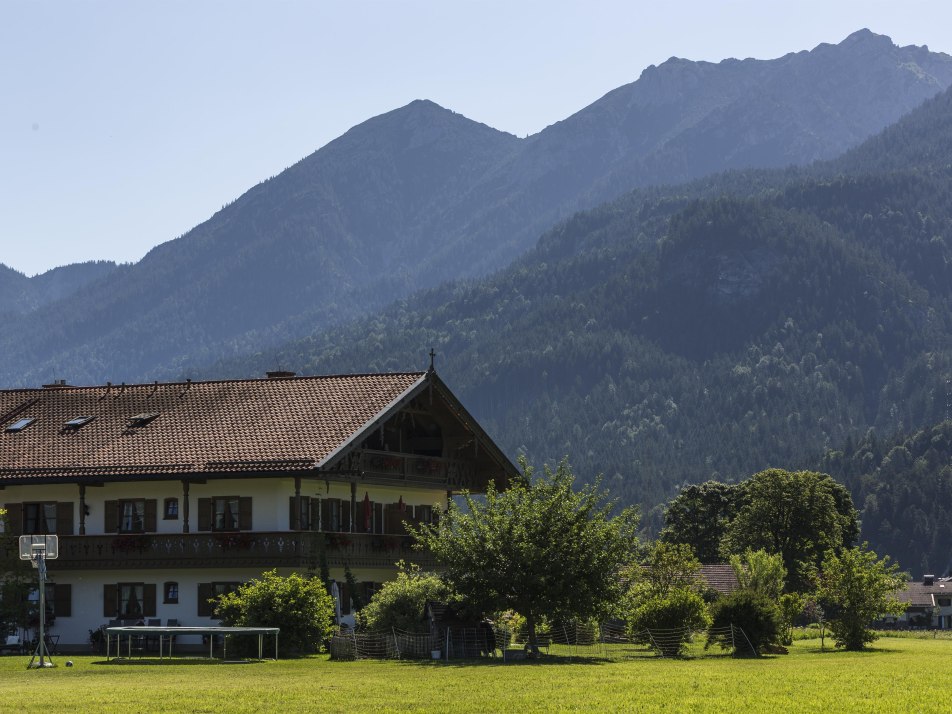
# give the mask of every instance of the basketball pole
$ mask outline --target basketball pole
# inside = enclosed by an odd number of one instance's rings
[[[43,548],[35,548],[33,554],[33,565],[38,570],[39,590],[39,634],[37,646],[27,668],[45,668],[54,666],[52,659],[47,650],[45,639],[45,592],[47,571],[44,546]],[[35,662],[39,656],[39,663]]]

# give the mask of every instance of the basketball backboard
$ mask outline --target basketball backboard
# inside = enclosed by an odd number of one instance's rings
[[[55,535],[21,535],[19,538],[19,555],[21,560],[33,560],[35,555],[41,552],[46,560],[56,559],[58,556],[58,537]]]

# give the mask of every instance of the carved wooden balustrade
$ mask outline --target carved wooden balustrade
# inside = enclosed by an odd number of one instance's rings
[[[410,536],[286,531],[176,534],[136,534],[65,536],[59,537],[59,559],[49,563],[49,570],[96,569],[252,567],[264,569],[286,567],[319,570],[322,555],[330,567],[347,565],[351,567],[389,567],[401,559],[419,564],[423,567],[433,567],[434,562],[430,552],[413,550]]]

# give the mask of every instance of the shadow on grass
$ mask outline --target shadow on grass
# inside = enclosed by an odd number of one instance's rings
[[[861,650],[849,650],[828,646],[821,648],[819,646],[808,648],[801,648],[813,654],[819,654],[831,656],[853,654],[875,655],[884,654],[890,654],[900,652],[902,650],[885,647],[875,647],[865,648]]]
[[[653,662],[664,661],[678,662],[730,659],[754,661],[764,661],[775,659],[777,656],[769,655],[757,657],[734,657],[729,654],[715,654],[699,656],[661,657],[647,654],[625,657],[606,657],[559,655],[546,655],[533,659],[521,659],[505,661],[500,658],[482,658],[445,660],[409,659],[395,660],[398,665],[418,668],[427,667],[460,668],[491,667],[489,668],[520,666],[538,667],[572,665],[600,666],[621,663]]]
[[[466,668],[485,667],[542,666],[573,664],[594,665],[610,664],[612,660],[603,658],[562,656],[543,656],[535,659],[522,659],[505,661],[501,658],[456,659],[448,661],[444,660],[435,661],[422,659],[418,660],[406,659],[397,661],[400,665],[418,667]]]
[[[147,666],[151,667],[174,666],[209,666],[232,665],[258,665],[272,660],[228,660],[201,658],[181,658],[151,659],[147,658],[135,659],[119,658],[121,659],[100,660],[94,661],[88,664],[102,666]]]

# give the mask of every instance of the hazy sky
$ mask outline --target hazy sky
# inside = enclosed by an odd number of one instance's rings
[[[772,58],[840,40],[862,26],[889,36],[899,45],[916,44],[952,53],[952,1],[854,0],[621,1],[421,0],[271,1],[0,0],[0,261],[31,276],[57,265],[93,259],[138,260],[153,246],[179,236],[260,181],[284,169],[367,118],[424,97],[480,122],[524,137],[562,119],[671,56],[716,62],[727,57]]]

